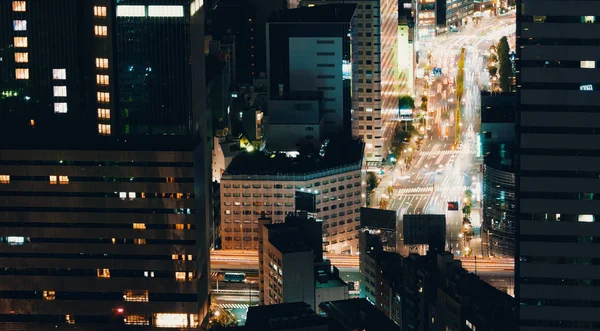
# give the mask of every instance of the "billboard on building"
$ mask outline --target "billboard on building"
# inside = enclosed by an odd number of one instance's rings
[[[404,245],[424,245],[426,244],[430,246],[444,247],[446,235],[446,216],[442,214],[420,214],[416,215],[404,215],[403,220],[403,227]]]

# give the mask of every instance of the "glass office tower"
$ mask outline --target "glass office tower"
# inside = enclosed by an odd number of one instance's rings
[[[517,132],[519,152],[516,191],[518,221],[517,226],[516,292],[519,303],[520,330],[561,330],[600,329],[600,309],[597,302],[600,289],[600,251],[596,248],[600,240],[600,202],[597,198],[600,182],[600,142],[598,138],[600,127],[600,77],[599,73],[600,49],[599,37],[600,1],[583,1],[521,0],[517,5],[517,81],[518,103]]]

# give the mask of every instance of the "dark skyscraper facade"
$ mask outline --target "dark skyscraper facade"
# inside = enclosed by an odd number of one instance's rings
[[[206,109],[204,61],[204,9],[202,0],[85,0],[28,0],[0,2],[0,168],[0,330],[123,330],[133,328],[148,330],[194,329],[203,322],[208,310],[210,279],[208,240],[212,214],[210,180],[212,130]]]
[[[5,1],[0,11],[3,27],[0,31],[0,54],[4,68],[0,70],[3,96],[0,102],[0,115],[5,125],[11,128],[34,127],[76,127],[84,133],[92,128],[100,135],[188,135],[197,130],[199,118],[206,116],[192,101],[203,92],[196,88],[202,79],[198,75],[205,69],[197,67],[203,55],[202,46],[204,35],[194,23],[190,8],[194,2],[189,0],[153,0],[141,1],[127,0],[115,1],[103,0],[93,1],[53,0],[40,2],[22,1]],[[77,125],[64,125],[73,120]]]
[[[598,91],[600,50],[598,39],[600,1],[581,1],[521,0],[517,5],[517,130],[518,156],[516,185],[517,217],[516,296],[519,302],[520,330],[600,330],[600,318],[597,298],[600,288],[600,252],[597,248],[600,236],[600,203],[598,199],[600,167],[598,131],[600,96]]]

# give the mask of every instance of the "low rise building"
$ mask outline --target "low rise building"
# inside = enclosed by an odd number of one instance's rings
[[[364,289],[370,289],[365,294],[365,298],[403,329],[420,330],[515,330],[515,302],[512,297],[488,284],[475,275],[462,268],[461,262],[448,252],[442,251],[430,251],[425,255],[412,254],[407,257],[384,251],[374,235],[361,234],[362,241],[369,244],[369,249],[365,251],[366,259],[361,255],[361,280],[367,282]]]
[[[285,215],[295,211],[295,192],[299,190],[310,191],[316,195],[316,217],[323,223],[323,246],[325,250],[334,253],[358,254],[358,231],[360,227],[360,207],[364,205],[365,196],[362,176],[364,172],[363,153],[363,145],[360,141],[332,140],[320,153],[312,156],[300,155],[294,158],[281,153],[245,152],[238,155],[227,168],[221,179],[221,231],[223,249],[259,250],[258,233],[260,229],[258,219],[263,215],[272,219],[274,223],[283,222]]]
[[[339,270],[323,259],[320,224],[313,218],[309,218],[307,213],[289,214],[285,223],[272,224],[270,220],[261,218],[260,222],[262,226],[259,242],[259,300],[261,305],[268,305],[301,301],[305,302],[310,305],[312,309],[316,309],[321,302],[326,301],[348,299],[348,285],[339,278]]]

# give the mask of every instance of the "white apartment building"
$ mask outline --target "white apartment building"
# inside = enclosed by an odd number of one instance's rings
[[[358,233],[360,226],[360,208],[365,202],[364,163],[360,152],[349,162],[341,162],[335,167],[314,167],[308,171],[301,166],[293,165],[291,171],[284,173],[281,163],[292,164],[292,158],[278,157],[271,159],[268,155],[256,157],[250,153],[242,153],[235,158],[221,178],[221,221],[220,232],[223,250],[259,250],[259,219],[263,213],[275,223],[283,222],[287,213],[295,211],[295,191],[300,190],[312,191],[316,196],[316,217],[323,222],[323,244],[325,250],[334,253],[356,254],[358,250]]]
[[[355,19],[357,23],[356,33],[357,49],[353,51],[353,64],[358,66],[357,77],[352,77],[352,136],[361,138],[365,143],[365,157],[368,162],[376,166],[387,156],[396,122],[394,120],[398,113],[398,97],[403,93],[408,93],[406,84],[402,84],[399,79],[398,64],[398,0],[309,0],[301,2],[301,6],[309,6],[339,3],[353,3],[357,4]]]

